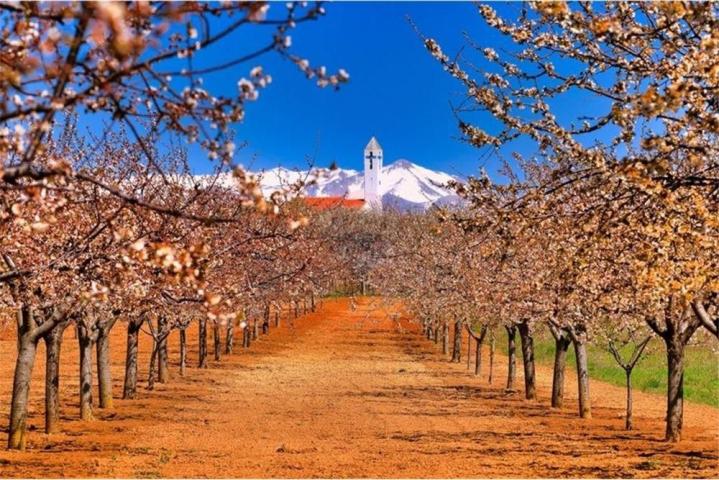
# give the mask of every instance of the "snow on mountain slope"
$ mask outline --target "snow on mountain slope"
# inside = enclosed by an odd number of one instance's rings
[[[424,168],[405,159],[401,159],[383,167],[380,179],[380,193],[385,207],[403,211],[425,210],[434,204],[449,205],[458,203],[459,199],[453,192],[440,186],[451,180],[463,180],[449,174]],[[352,199],[364,198],[363,172],[349,169],[298,171],[280,167],[253,173],[259,177],[263,192],[268,195],[300,180],[307,184],[304,190],[304,196],[317,197],[340,196]],[[224,185],[231,185],[232,180],[229,175],[219,181]]]
[[[389,194],[409,202],[421,204],[427,203],[431,204],[445,196],[452,195],[452,192],[440,187],[452,180],[457,180],[452,176],[442,172],[436,172],[417,165],[407,160],[401,159],[383,168],[380,187],[381,195],[384,197]]]
[[[462,179],[443,172],[434,171],[420,166],[405,159],[401,159],[383,167],[380,179],[380,193],[382,197],[383,205],[400,210],[423,210],[438,202],[445,204],[456,203],[457,196],[450,190],[441,187],[449,181]],[[306,187],[306,195],[322,197],[331,196],[345,196],[349,198],[364,198],[363,173],[355,170],[323,170],[313,176],[304,171],[292,171],[280,167],[260,173],[262,189],[269,194],[281,186],[301,178],[315,178],[315,184]]]

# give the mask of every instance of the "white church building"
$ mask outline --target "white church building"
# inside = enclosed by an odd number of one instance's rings
[[[382,204],[380,190],[383,159],[383,149],[377,140],[373,135],[364,150],[364,197],[365,207],[373,210],[382,211]]]
[[[308,205],[320,209],[326,209],[336,207],[355,209],[378,211],[382,211],[382,197],[380,187],[382,183],[383,151],[377,139],[373,135],[364,149],[364,173],[363,177],[364,187],[364,198],[351,198],[335,196],[306,197],[302,200]]]

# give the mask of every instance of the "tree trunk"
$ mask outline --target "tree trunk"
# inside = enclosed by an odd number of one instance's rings
[[[468,347],[466,357],[467,355],[467,369],[469,369],[471,364],[471,350],[472,336],[470,335],[468,335]]]
[[[493,375],[494,360],[495,350],[495,342],[494,329],[490,333],[490,347],[489,368],[489,372],[488,383],[492,385]]]
[[[256,318],[253,322],[252,336],[252,340],[257,340],[259,335],[258,322]]]
[[[214,361],[221,361],[221,339],[219,325],[218,321],[213,321],[213,328],[214,350]]]
[[[280,316],[278,311],[275,311],[275,327],[279,327],[280,325]]]
[[[159,383],[167,383],[169,380],[169,365],[168,342],[168,333],[164,333],[159,343],[158,352],[158,379]]]
[[[28,308],[23,307],[17,315],[25,317],[18,324],[18,353],[16,361],[13,383],[13,391],[12,395],[8,436],[8,448],[24,450],[26,445],[26,424],[30,385],[37,347],[39,339],[34,336],[28,323],[33,323],[27,318],[33,314]]]
[[[506,390],[513,391],[515,387],[516,373],[516,325],[506,326],[505,327],[508,337],[508,372]]]
[[[154,386],[157,374],[156,370],[157,370],[156,364],[158,355],[158,346],[157,342],[153,339],[153,346],[150,358],[148,373],[148,379],[147,390],[154,390]]]
[[[80,357],[79,379],[80,391],[80,418],[83,420],[94,420],[93,410],[92,387],[92,358],[93,342],[90,333],[85,325],[78,325],[77,329]]]
[[[641,358],[643,352],[651,337],[648,336],[641,342],[635,345],[632,355],[628,361],[624,361],[619,351],[615,346],[613,339],[609,340],[609,348],[617,363],[624,369],[626,378],[626,415],[625,430],[632,430],[633,426],[633,413],[632,386],[631,377],[633,370],[637,363]]]
[[[167,383],[169,380],[168,351],[168,340],[169,332],[166,331],[167,325],[167,319],[161,315],[158,319],[158,324],[157,335],[159,336],[157,357],[158,379],[158,383]]]
[[[310,299],[311,311],[314,313],[316,310],[315,298],[314,293],[311,293]]]
[[[579,412],[581,418],[591,418],[591,409],[589,391],[589,381],[588,362],[586,346],[586,341],[575,338],[573,342],[575,351],[578,382]]]
[[[135,399],[137,388],[137,376],[138,366],[137,362],[138,350],[138,337],[142,322],[132,320],[128,322],[127,331],[127,344],[125,370],[125,377],[123,391],[123,399]]]
[[[186,343],[186,329],[182,328],[179,333],[180,337],[180,376],[184,376],[186,372],[186,357],[187,351],[186,353],[187,348]]]
[[[267,335],[269,332],[269,326],[270,326],[268,318],[263,321],[262,328],[262,333],[263,335]]]
[[[632,384],[631,379],[632,369],[630,368],[625,369],[626,377],[626,415],[625,430],[633,430],[633,412],[632,389]]]
[[[58,324],[43,337],[46,347],[45,400],[45,433],[49,434],[58,432],[59,416],[59,395],[60,373],[60,358],[63,335],[69,322],[65,321]]]
[[[440,336],[440,327],[441,326],[437,325],[434,327],[434,331],[433,338],[435,344],[437,344],[439,342]]]
[[[198,368],[208,368],[207,357],[207,333],[206,318],[200,318],[198,323],[199,329],[199,357]]]
[[[226,344],[225,353],[229,355],[233,353],[234,343],[234,320],[230,319],[227,324],[226,333]]]
[[[668,441],[675,442],[680,440],[683,421],[683,386],[684,364],[684,343],[674,335],[668,335],[664,338],[667,349],[668,381],[667,397],[666,434],[665,438]]]
[[[113,407],[112,380],[110,365],[110,345],[109,330],[100,329],[96,344],[96,358],[99,394],[99,400],[98,404],[99,408],[105,408],[109,409]]]
[[[536,399],[536,386],[535,367],[533,343],[533,339],[531,335],[528,322],[525,320],[518,324],[518,330],[520,334],[523,362],[524,369],[525,395],[526,399]]]
[[[454,324],[453,352],[451,361],[457,363],[461,362],[461,352],[462,330],[462,324],[461,320],[456,320]]]
[[[443,348],[443,354],[446,355],[449,353],[449,347],[448,343],[449,339],[449,326],[446,320],[443,324],[442,332]]]
[[[476,340],[475,363],[475,375],[479,375],[481,370],[481,341],[480,337],[478,337],[474,340]]]
[[[299,314],[298,307],[299,309],[299,303],[300,302],[296,301],[294,303],[294,318],[298,318]]]
[[[564,392],[564,385],[566,361],[567,354],[571,341],[565,333],[560,332],[558,336],[555,339],[555,352],[552,389],[551,406],[554,408],[560,408],[563,406]]]

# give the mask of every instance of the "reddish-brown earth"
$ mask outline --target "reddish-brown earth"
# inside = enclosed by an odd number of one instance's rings
[[[577,419],[574,377],[567,377],[568,407],[558,412],[547,407],[552,371],[539,367],[539,401],[523,401],[521,393],[506,394],[502,389],[506,372],[505,358],[497,355],[494,386],[468,373],[465,364],[449,364],[435,345],[421,338],[413,324],[387,314],[395,309],[376,298],[361,299],[357,310],[352,312],[346,300],[326,301],[319,311],[272,330],[248,351],[240,351],[205,370],[190,368],[183,379],[177,372],[177,338],[171,343],[172,381],[149,393],[141,387],[138,401],[116,400],[113,411],[97,411],[98,421],[84,422],[77,420],[77,348],[72,332],[68,330],[63,348],[62,385],[62,434],[42,434],[43,349],[34,374],[28,451],[20,452],[0,451],[0,477],[474,477],[598,476],[603,477],[719,477],[719,409],[689,403],[685,410],[684,439],[676,445],[662,442],[664,402],[660,396],[637,393],[635,399],[636,431],[623,431],[623,389],[595,381],[591,384],[594,419]],[[8,412],[15,345],[7,331],[0,341],[0,410]],[[116,398],[121,390],[124,356],[124,328],[120,324],[115,330],[112,347]],[[196,365],[196,331],[190,331],[190,366]],[[141,350],[141,364],[146,370],[149,345],[146,337]],[[7,431],[0,432],[0,445],[7,441]]]

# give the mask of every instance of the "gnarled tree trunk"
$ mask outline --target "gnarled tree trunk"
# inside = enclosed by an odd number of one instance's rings
[[[230,319],[227,324],[226,333],[226,344],[225,353],[229,355],[233,353],[234,343],[234,319]]]
[[[683,388],[685,344],[679,340],[677,335],[670,335],[664,338],[666,344],[667,354],[668,375],[666,429],[665,439],[669,441],[675,442],[680,440],[683,423]]]
[[[534,356],[533,339],[530,332],[530,328],[527,319],[518,324],[518,330],[520,334],[524,371],[525,391],[525,399],[536,399],[536,388],[535,365]]]
[[[248,349],[251,345],[251,331],[249,325],[247,325],[243,330],[243,347]]]
[[[575,337],[573,340],[575,352],[578,382],[579,412],[581,418],[591,418],[591,406],[589,392],[589,382],[588,361],[586,344],[586,340]]]
[[[113,407],[112,380],[110,365],[110,331],[103,328],[99,332],[96,344],[96,356],[99,396],[99,400],[98,404],[99,408],[106,408],[108,409]]]
[[[454,325],[453,351],[451,361],[457,363],[461,362],[461,352],[462,330],[462,320],[455,320]]]
[[[495,352],[495,342],[494,329],[490,333],[490,349],[489,366],[489,370],[488,383],[492,385],[493,377],[494,358]]]
[[[468,335],[468,347],[466,357],[467,355],[467,369],[471,368],[470,367],[471,359],[471,352],[472,336],[470,335]]]
[[[555,352],[553,374],[551,405],[554,408],[560,408],[563,406],[564,392],[564,385],[566,362],[567,352],[571,344],[571,340],[566,332],[554,330],[552,331],[555,341]]]
[[[221,361],[221,339],[219,325],[219,321],[213,321],[213,335],[214,343],[213,341],[214,349],[214,357],[215,361]]]
[[[118,317],[113,313],[111,317],[102,322],[97,325],[96,338],[96,355],[99,396],[99,400],[98,404],[99,408],[113,408],[112,378],[110,360],[110,333],[116,322]]]
[[[157,326],[158,326],[156,334],[158,335],[157,354],[158,382],[163,384],[169,381],[168,350],[168,340],[169,332],[167,331],[167,319],[163,316],[159,316]]]
[[[481,348],[482,344],[487,332],[487,326],[485,325],[481,327],[479,335],[475,334],[469,326],[467,326],[468,335],[470,342],[473,338],[476,344],[475,355],[475,375],[479,375],[481,371]],[[470,350],[468,342],[468,357],[470,356],[469,353]]]
[[[508,340],[508,372],[506,390],[511,391],[515,390],[516,372],[516,328],[515,324],[510,326],[504,326],[507,332]]]
[[[23,306],[18,312],[18,353],[16,361],[13,383],[13,389],[11,405],[8,444],[8,448],[24,450],[26,445],[26,424],[30,385],[37,347],[39,339],[34,332],[34,324],[33,313],[30,308]]]
[[[58,432],[59,416],[60,357],[63,334],[69,322],[62,322],[49,331],[43,338],[45,342],[46,350],[45,396],[45,431],[47,434]]]
[[[147,390],[154,390],[154,385],[156,380],[157,372],[157,362],[159,347],[158,343],[153,336],[153,346],[152,351],[150,357],[150,361],[148,371],[148,375]]]
[[[124,384],[123,389],[123,399],[133,399],[136,397],[137,387],[138,360],[138,349],[139,331],[144,320],[138,319],[133,319],[128,322],[127,329],[127,341]]]
[[[444,321],[442,329],[443,352],[444,355],[447,355],[449,352],[448,344],[449,340],[449,327],[448,322]]]
[[[184,376],[186,372],[187,345],[186,338],[186,329],[182,328],[179,333],[180,339],[180,375]]]
[[[79,377],[80,395],[80,418],[83,420],[94,420],[93,410],[92,387],[92,381],[93,377],[92,370],[92,356],[94,343],[92,333],[87,326],[80,322],[77,328],[77,333],[80,357]]]
[[[702,308],[697,304],[692,305],[693,311],[689,308],[682,313],[676,312],[676,305],[673,297],[669,297],[665,310],[664,321],[664,327],[660,326],[656,319],[652,317],[646,317],[647,324],[664,340],[667,353],[668,379],[666,429],[665,440],[675,442],[680,440],[683,421],[683,384],[685,348],[693,335],[701,325],[711,327],[702,318]]]
[[[206,323],[207,321],[205,317],[199,319],[198,323],[199,333],[198,331],[199,343],[199,355],[198,368],[208,368],[207,357],[207,328]]]

